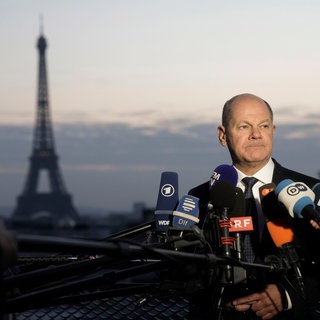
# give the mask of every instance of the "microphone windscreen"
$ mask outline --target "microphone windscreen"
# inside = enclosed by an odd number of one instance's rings
[[[260,199],[264,199],[265,198],[269,195],[269,197],[271,193],[275,191],[276,187],[277,186],[273,183],[267,183],[269,184],[265,184],[260,187],[259,190]]]
[[[280,247],[286,243],[292,242],[294,238],[294,234],[292,230],[288,220],[284,217],[283,217],[273,221],[268,221],[266,224],[269,232],[273,241],[277,247]]]
[[[312,191],[314,192],[315,196],[315,201],[314,199],[315,205],[316,205],[318,210],[320,209],[320,182],[316,184],[312,187]]]
[[[220,209],[225,208],[230,208],[230,209],[235,205],[236,197],[236,189],[230,182],[226,181],[219,181],[214,185],[210,191],[210,201],[214,208]]]
[[[230,213],[230,218],[233,217],[241,217],[246,215],[246,203],[244,193],[241,188],[237,187],[235,187],[235,201]]]
[[[310,197],[303,197],[296,202],[293,208],[293,212],[300,218],[304,217],[303,216],[302,212],[308,205],[309,207],[310,205],[312,212],[314,208],[315,210],[315,205],[313,201],[312,201]]]
[[[229,227],[229,232],[245,232],[254,230],[254,228],[251,216],[247,216],[246,209],[246,202],[245,198],[244,193],[241,188],[237,187],[235,187],[235,201],[234,205],[231,209],[229,214],[231,225],[230,229]]]
[[[234,186],[236,186],[238,181],[238,175],[236,169],[231,165],[224,164],[220,165],[216,168],[215,169],[210,179],[210,189],[218,182],[223,181],[227,181],[233,185]]]
[[[287,214],[280,205],[277,198],[275,193],[276,185],[273,183],[263,184],[259,189],[259,192],[261,207],[264,215],[267,221],[276,219],[280,216],[287,216]]]
[[[183,229],[191,229],[195,224],[199,222],[199,198],[189,195],[184,195],[181,199],[175,211],[173,211],[173,224],[172,222],[173,227]]]
[[[170,225],[172,214],[175,209],[177,205],[179,200],[178,191],[178,174],[175,172],[162,172],[161,177],[158,196],[155,213],[155,227],[157,231],[166,231]]]
[[[262,210],[266,218],[266,225],[272,239],[276,246],[280,248],[284,244],[293,241],[294,235],[288,215],[284,212],[278,201],[275,193],[276,185],[273,183],[269,183],[264,185],[259,188],[259,192],[261,203]]]
[[[293,217],[296,215],[302,219],[301,213],[301,209],[303,205],[307,205],[306,202],[310,202],[314,206],[313,202],[315,198],[313,191],[304,183],[300,182],[294,182],[289,179],[287,179],[280,182],[276,188],[275,192],[278,197],[279,202],[281,202],[287,209],[291,217]]]

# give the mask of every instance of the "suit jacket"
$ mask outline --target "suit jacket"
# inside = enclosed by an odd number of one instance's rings
[[[270,212],[287,216],[290,221],[292,229],[294,233],[294,245],[298,253],[301,262],[299,266],[303,277],[306,298],[303,298],[294,285],[294,279],[287,281],[288,276],[271,275],[264,279],[268,283],[277,283],[289,293],[292,304],[292,309],[276,319],[320,319],[317,315],[316,310],[320,300],[320,232],[312,228],[309,222],[303,219],[290,218],[288,214],[275,198],[272,202],[275,207],[267,208]],[[286,168],[281,166],[277,161],[273,159],[275,165],[273,175],[272,182],[276,185],[284,179],[290,179],[297,182],[303,182],[311,188],[316,184],[320,182],[320,180]],[[207,205],[210,197],[209,188],[209,181],[189,190],[189,194],[199,198],[200,210],[200,223],[203,223],[207,214]],[[275,245],[266,227],[261,240],[261,263],[265,257],[272,254],[279,254],[278,248]],[[236,319],[234,315],[229,319]],[[244,319],[255,319],[248,317]]]

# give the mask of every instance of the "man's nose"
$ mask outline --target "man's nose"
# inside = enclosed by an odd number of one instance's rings
[[[253,138],[260,138],[261,136],[261,132],[259,128],[257,127],[252,127],[251,136]]]

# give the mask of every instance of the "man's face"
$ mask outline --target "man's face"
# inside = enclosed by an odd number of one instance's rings
[[[271,116],[267,107],[262,100],[250,97],[243,97],[233,102],[232,109],[227,127],[218,127],[219,139],[221,144],[228,147],[234,164],[240,168],[252,167],[261,168],[267,163],[271,155],[273,142],[273,136],[275,128],[271,119]]]

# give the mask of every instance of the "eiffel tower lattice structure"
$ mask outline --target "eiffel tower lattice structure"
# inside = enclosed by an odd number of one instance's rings
[[[37,47],[39,52],[38,97],[36,123],[34,131],[33,149],[30,158],[30,165],[26,181],[23,192],[17,199],[17,205],[13,213],[12,218],[14,222],[29,222],[34,220],[38,217],[47,216],[55,225],[64,223],[73,224],[78,222],[79,217],[72,203],[72,197],[67,192],[58,164],[58,157],[55,151],[53,131],[50,115],[48,93],[46,64],[45,53],[47,46],[46,40],[41,31],[41,33],[37,43]],[[49,192],[42,192],[38,190],[40,173],[47,170],[50,188]]]

